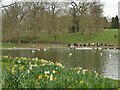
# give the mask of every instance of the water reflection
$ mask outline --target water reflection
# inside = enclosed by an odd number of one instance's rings
[[[104,55],[103,60],[104,60],[103,64],[104,62],[103,73],[104,71],[103,75],[106,77],[113,78],[114,79],[118,79],[118,52],[120,51],[116,50],[104,50]]]
[[[118,55],[119,57],[118,52],[120,51],[116,50],[80,50],[65,48],[67,49],[51,49],[44,51],[46,50],[35,50],[33,53],[32,50],[3,50],[3,55],[9,55],[15,57],[17,56],[22,57],[31,57],[29,58],[36,57],[41,58],[53,61],[54,62],[59,62],[65,65],[66,65],[67,68],[80,67],[78,66],[89,69],[90,70],[95,70],[101,74],[102,75],[109,78],[118,79]]]

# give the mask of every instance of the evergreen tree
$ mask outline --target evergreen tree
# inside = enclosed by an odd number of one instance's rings
[[[119,19],[117,15],[116,14],[115,21],[115,29],[119,29]]]
[[[112,29],[119,29],[119,19],[117,15],[115,16],[117,17],[112,17]]]
[[[111,28],[114,29],[115,27],[115,19],[116,18],[112,17],[112,23]]]

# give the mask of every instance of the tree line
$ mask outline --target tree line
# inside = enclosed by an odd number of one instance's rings
[[[61,34],[74,33],[78,32],[81,35],[86,35],[84,36],[92,35],[94,32],[102,30],[108,25],[108,21],[107,21],[106,17],[103,16],[103,5],[100,1],[94,0],[89,1],[87,0],[82,0],[78,2],[15,2],[8,6],[3,6],[2,9],[2,36],[3,41],[11,41],[20,43],[23,42],[28,42],[37,40],[40,37],[38,36],[45,35],[51,37],[55,40],[57,40],[57,36]]]

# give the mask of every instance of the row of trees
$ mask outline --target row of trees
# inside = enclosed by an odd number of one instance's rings
[[[3,25],[2,28],[3,32],[2,33],[3,37],[3,41],[15,41],[21,43],[21,41],[30,40],[34,40],[38,38],[40,37],[38,36],[45,34],[49,36],[54,38],[54,40],[56,40],[58,34],[67,33],[73,33],[78,32],[83,35],[90,35],[94,33],[96,31],[102,30],[107,24],[108,23],[106,18],[102,16],[103,10],[103,4],[99,3],[101,2],[97,0],[87,1],[89,0],[82,0],[79,2],[15,2],[10,5],[6,6],[3,5],[2,8],[2,20]]]
[[[114,29],[119,29],[119,24],[120,26],[119,21],[119,19],[117,15],[115,16],[117,17],[112,17],[111,28]]]

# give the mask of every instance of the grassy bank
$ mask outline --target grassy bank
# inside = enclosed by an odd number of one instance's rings
[[[66,69],[65,66],[60,63],[48,61],[46,60],[35,58],[26,58],[20,57],[22,58],[16,57],[16,58],[5,56],[3,56],[2,62],[4,62],[3,65],[3,81],[4,79],[3,88],[10,88],[117,88],[118,86],[118,82],[110,79],[104,78],[98,74],[98,73],[94,71],[90,71],[86,69],[83,69],[80,67],[70,69]],[[4,67],[8,62],[9,69],[5,67]]]
[[[52,47],[55,42],[56,43],[59,44],[56,46],[58,46],[63,43],[67,43],[65,44],[70,43],[93,43],[91,42],[98,43],[102,43],[111,44],[118,45],[118,30],[112,29],[105,29],[105,30],[94,33],[94,35],[86,36],[81,35],[78,33],[73,33],[63,34],[57,35],[57,39],[55,40],[51,37],[47,35],[40,35],[37,39],[37,41],[40,41],[40,43],[46,43],[44,44],[36,44],[36,46],[42,46],[40,47],[46,46],[46,48],[49,44],[49,47]],[[4,43],[3,42],[2,47],[15,47],[13,46],[18,47],[32,47],[34,43],[21,44],[15,43]],[[116,35],[117,37],[115,38],[114,36]],[[51,43],[52,45],[50,45]]]

